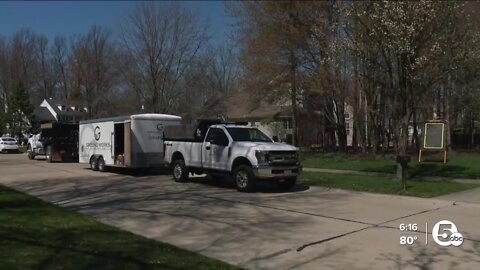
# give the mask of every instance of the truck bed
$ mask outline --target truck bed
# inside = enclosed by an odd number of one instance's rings
[[[202,138],[164,138],[164,141],[168,141],[183,142],[201,142],[199,143],[203,142]]]

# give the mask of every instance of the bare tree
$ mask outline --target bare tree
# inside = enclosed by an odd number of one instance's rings
[[[112,114],[111,92],[114,85],[116,73],[113,63],[116,53],[110,38],[111,35],[109,31],[98,26],[93,26],[87,34],[78,36],[72,47],[72,54],[70,62],[72,66],[72,91],[70,99],[79,102],[84,101],[87,105],[90,117],[98,117]]]
[[[4,107],[7,102],[8,97],[10,90],[10,78],[9,73],[10,75],[9,60],[10,56],[9,53],[9,49],[7,41],[4,37],[0,36],[0,107],[1,105],[0,112],[4,112],[5,108]]]
[[[36,79],[38,63],[35,52],[36,35],[28,29],[24,28],[15,33],[11,42],[10,57],[10,64],[12,83],[11,89],[12,89],[21,82],[29,94],[35,105],[41,98],[38,93],[33,92],[32,87]]]
[[[206,25],[202,25],[193,13],[183,8],[177,3],[162,3],[147,2],[137,4],[126,20],[122,28],[121,41],[128,53],[131,64],[126,74],[130,85],[146,103],[148,110],[155,112],[169,112],[177,101],[180,94],[178,90],[179,82],[183,79],[188,68],[196,58],[207,41]]]
[[[55,82],[56,86],[55,88],[56,92],[55,94],[65,100],[69,100],[69,90],[70,80],[68,60],[70,57],[70,52],[68,48],[67,42],[65,36],[60,35],[55,38],[51,47],[51,52],[53,71],[55,78]]]
[[[38,69],[38,85],[39,89],[43,94],[43,98],[47,98],[52,97],[53,91],[52,71],[51,66],[51,59],[49,54],[48,45],[48,40],[46,36],[42,35],[38,35],[35,41],[35,47],[36,57],[39,64]]]

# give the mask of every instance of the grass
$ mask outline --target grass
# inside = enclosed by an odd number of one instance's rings
[[[22,153],[26,153],[27,151],[27,146],[25,145],[20,145],[19,148],[19,152]]]
[[[148,239],[101,223],[77,213],[73,213],[25,194],[0,186],[0,269],[240,269],[225,263],[167,244]]]
[[[303,156],[303,166],[306,168],[323,168],[343,170],[353,170],[369,172],[396,173],[396,164],[393,156],[388,157],[360,155],[356,154],[331,154],[305,153]],[[442,164],[440,157],[430,157],[426,160],[431,162],[418,163],[417,156],[412,156],[412,160],[409,166],[409,174],[413,177],[436,176],[458,178],[480,179],[480,156],[456,155],[450,155],[447,164]]]
[[[400,181],[383,177],[355,175],[311,172],[302,172],[300,179],[300,183],[307,185],[320,186],[351,190],[378,193],[404,195],[427,198],[434,197],[450,193],[457,192],[480,187],[478,184],[467,184],[443,181],[425,181],[420,179],[410,180],[407,182],[408,186],[408,190],[404,192]]]

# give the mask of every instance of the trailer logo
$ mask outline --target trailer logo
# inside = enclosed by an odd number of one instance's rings
[[[164,127],[163,129],[163,124],[162,123],[158,123],[157,126],[156,125],[158,131],[163,131]]]
[[[94,137],[97,142],[100,138],[101,134],[99,126],[96,126],[94,130]]]

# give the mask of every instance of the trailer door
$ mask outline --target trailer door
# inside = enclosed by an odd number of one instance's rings
[[[107,166],[108,165],[114,165],[113,150],[114,140],[113,136],[114,132],[114,123],[110,121],[106,122],[96,122],[84,124],[80,125],[79,139],[80,153],[80,163],[89,163],[91,156],[102,156]]]
[[[127,122],[125,122],[124,129],[124,148],[125,156],[124,158],[125,166],[130,167],[132,164],[131,145],[131,122],[129,121]]]

